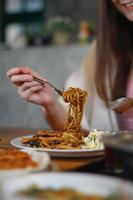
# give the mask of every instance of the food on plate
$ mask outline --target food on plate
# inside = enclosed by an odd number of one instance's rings
[[[46,188],[45,189],[37,187],[36,185],[32,185],[32,186],[28,188],[25,190],[20,191],[18,194],[24,196],[30,197],[34,197],[34,198],[39,200],[43,199],[52,200],[106,200],[106,198],[101,196],[102,195],[90,195],[82,193],[79,191],[75,189],[67,188],[56,189]]]
[[[63,92],[63,98],[66,103],[70,103],[68,105],[68,118],[66,126],[64,131],[48,131],[42,130],[32,137],[26,137],[22,138],[21,142],[26,145],[33,147],[41,148],[60,149],[76,149],[87,148],[93,149],[98,148],[102,148],[101,135],[102,132],[96,131],[95,132],[95,136],[92,135],[93,131],[87,132],[86,132],[82,129],[81,122],[82,121],[84,108],[87,95],[87,92],[82,90],[78,88],[74,88],[70,87],[69,89]]]
[[[22,169],[30,167],[35,168],[38,166],[38,163],[33,160],[32,159],[28,153],[27,152],[19,151],[21,150],[9,149],[0,149],[0,170],[17,169]]]
[[[113,191],[109,194],[105,196],[97,194],[87,194],[76,189],[71,188],[67,187],[59,188],[58,189],[52,188],[43,188],[39,187],[36,185],[32,185],[26,189],[22,190],[17,193],[17,195],[26,197],[30,197],[30,198],[34,197],[34,199],[41,200],[45,199],[48,200],[130,200],[130,197],[122,191]]]
[[[61,149],[103,149],[102,135],[110,133],[107,131],[102,131],[94,129],[93,129],[88,132],[84,132],[84,134],[80,139],[73,134],[74,133],[69,133],[69,136],[68,134],[64,132],[52,131],[45,131],[43,130],[38,132],[38,134],[31,137],[23,137],[21,140],[21,142],[27,146],[39,148]]]
[[[75,133],[69,133],[69,134],[66,132],[50,131],[46,131],[42,130],[44,131],[39,131],[37,135],[34,135],[34,136],[30,138],[29,136],[28,138],[26,137],[22,138],[21,142],[26,145],[32,147],[42,148],[59,149],[80,149],[80,146],[82,142],[82,138],[78,138]]]

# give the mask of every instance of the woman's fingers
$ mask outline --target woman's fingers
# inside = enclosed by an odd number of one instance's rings
[[[30,82],[34,79],[33,78],[31,75],[25,74],[26,75],[22,74],[24,75],[14,75],[11,77],[11,81],[15,84],[17,83]]]
[[[27,67],[15,67],[11,69],[7,72],[7,75],[15,85],[19,86],[24,82],[33,81],[33,76],[40,78],[42,77],[36,72]],[[46,80],[43,78],[42,78],[42,79]]]
[[[18,94],[21,95],[21,93],[25,91],[26,90],[30,89],[32,87],[36,86],[40,86],[45,87],[43,86],[39,83],[35,81],[31,81],[33,82],[24,82],[18,89]]]
[[[13,67],[15,68],[11,68],[7,73],[7,76],[10,77],[13,75],[26,74],[31,74],[32,76],[33,73],[31,69],[27,67]]]
[[[22,83],[26,81],[26,82],[34,80],[33,79],[33,74],[32,76],[33,72],[30,68],[26,67],[17,67],[10,69],[7,73],[7,75],[16,86],[20,86]]]
[[[32,94],[33,96],[35,92],[37,92],[43,88],[43,86],[39,85],[37,86],[30,87],[29,89],[28,89],[21,92],[20,95],[22,98],[23,99],[27,101],[32,101]]]
[[[7,72],[7,76],[11,79],[12,83],[14,83],[18,88],[18,93],[22,99],[26,100],[27,101],[32,102],[36,104],[43,105],[48,102],[49,103],[53,97],[53,94],[50,86],[46,84],[47,85],[40,85],[42,84],[38,82],[33,79],[33,76],[40,78],[44,80],[47,80],[43,78],[36,72],[31,70],[30,68],[26,67],[16,67],[11,69]]]

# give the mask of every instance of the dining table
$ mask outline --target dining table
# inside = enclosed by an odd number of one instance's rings
[[[103,160],[103,155],[99,155],[97,156],[79,157],[71,157],[73,158],[67,157],[53,157],[55,156],[50,157],[51,160],[50,165],[50,169],[54,171],[75,171],[85,166],[88,166],[92,164],[93,163]],[[16,147],[11,145],[10,141],[15,138],[28,135],[31,134],[38,134],[36,133],[40,130],[38,129],[31,128],[15,127],[0,127],[0,149],[7,148],[18,148]]]

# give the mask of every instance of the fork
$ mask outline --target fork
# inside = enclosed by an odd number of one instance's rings
[[[34,76],[33,75],[33,80],[37,81],[43,85],[45,84],[49,84],[53,89],[54,87],[55,92],[61,96],[63,95],[63,92],[55,87],[54,85],[47,81],[45,81],[42,79],[38,78]]]

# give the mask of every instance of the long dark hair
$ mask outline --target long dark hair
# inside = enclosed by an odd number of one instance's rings
[[[104,101],[107,105],[109,99],[108,95],[107,86],[107,78],[109,82],[110,96],[111,100],[125,95],[126,88],[127,84],[127,80],[131,71],[133,54],[133,22],[126,19],[126,17],[121,14],[112,2],[111,0],[100,0],[100,9],[98,26],[97,35],[97,63],[96,74],[95,78],[97,90],[99,95]]]

